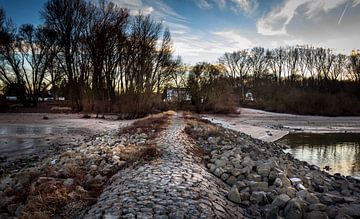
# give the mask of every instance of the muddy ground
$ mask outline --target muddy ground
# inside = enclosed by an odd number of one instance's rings
[[[241,108],[241,114],[228,116],[222,115],[210,115],[206,114],[201,116],[204,118],[228,128],[248,134],[255,138],[269,142],[275,141],[281,138],[290,132],[322,133],[360,133],[360,117],[335,117],[313,116],[294,115],[290,114],[275,113],[246,108]]]
[[[22,168],[46,157],[50,154],[54,154],[60,151],[76,145],[81,141],[103,132],[119,129],[127,126],[133,123],[133,120],[116,120],[116,116],[108,116],[104,119],[96,119],[94,114],[91,118],[82,118],[83,114],[64,114],[30,113],[0,113],[0,173],[6,170],[8,171],[14,169]]]

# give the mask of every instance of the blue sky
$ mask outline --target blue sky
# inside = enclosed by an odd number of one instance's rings
[[[307,44],[332,48],[339,52],[348,53],[353,49],[360,49],[360,0],[111,0],[116,4],[130,9],[132,15],[141,10],[146,14],[150,14],[170,28],[174,45],[175,55],[181,55],[186,63],[193,64],[200,61],[215,62],[225,52],[250,48],[256,46],[262,46],[268,48],[290,45]],[[46,0],[0,0],[0,5],[6,9],[8,15],[19,25],[23,23],[32,23],[37,24],[41,23],[39,12]]]

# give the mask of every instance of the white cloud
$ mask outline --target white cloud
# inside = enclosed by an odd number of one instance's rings
[[[203,9],[204,10],[211,9],[212,7],[212,5],[206,0],[195,0],[195,2],[199,8]]]
[[[151,0],[109,0],[112,2],[121,7],[128,8],[130,11],[130,15],[136,15],[140,10],[143,14],[147,15],[150,14],[157,18],[157,19],[162,20],[166,18],[170,18],[175,20],[184,21],[187,19],[176,12],[170,7],[167,4],[160,0],[155,1]],[[93,1],[98,1],[96,0],[90,0]]]
[[[246,16],[250,15],[254,12],[255,12],[258,6],[258,0],[212,0],[212,2],[216,4],[217,4],[220,9],[224,9],[227,5],[233,12],[238,13],[243,12]],[[207,10],[212,8],[212,4],[210,2],[211,0],[194,0],[195,4],[200,8],[204,10]]]
[[[193,64],[203,61],[214,62],[222,55],[226,52],[231,52],[235,50],[242,49],[251,48],[253,45],[251,41],[245,37],[240,34],[237,30],[230,30],[207,32],[203,32],[199,31],[195,32],[189,28],[186,33],[182,34],[173,34],[175,53],[177,55],[181,55],[186,63]]]
[[[134,0],[130,1],[124,0],[111,0],[113,3],[121,7],[127,8],[130,10],[130,14],[133,15],[137,14],[140,10],[141,11],[145,14],[151,14],[149,13],[153,12],[153,8],[148,6],[144,4],[142,0]]]
[[[226,5],[226,0],[214,0],[219,7],[220,9],[224,9]]]
[[[257,32],[263,35],[287,35],[287,31],[286,29],[288,25],[297,13],[300,13],[298,9],[302,8],[304,9],[303,14],[307,19],[311,19],[317,16],[321,11],[326,13],[346,3],[348,0],[316,0],[318,1],[311,0],[285,0],[283,4],[277,7],[272,10],[266,15],[258,20],[256,25],[257,27]],[[360,3],[360,0],[349,0],[353,2],[352,7],[354,7]]]
[[[234,4],[235,5],[231,8],[236,12],[238,12],[242,11],[245,15],[249,15],[254,12],[255,12],[258,6],[258,4],[257,0],[231,0]]]
[[[248,39],[240,34],[238,31],[234,30],[226,30],[228,31],[213,32],[211,33],[220,38],[220,42],[223,41],[223,44],[226,45],[234,50],[235,49],[246,49],[251,47],[252,46],[252,42]]]

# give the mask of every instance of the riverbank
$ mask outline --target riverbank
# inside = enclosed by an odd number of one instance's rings
[[[59,154],[51,155],[33,168],[24,168],[5,177],[0,178],[0,218],[18,217],[29,218],[52,218],[56,217],[77,218],[188,218],[254,218],[268,218],[277,217],[298,218],[360,218],[358,210],[360,206],[360,182],[352,177],[344,177],[339,174],[331,175],[310,164],[298,160],[282,151],[283,147],[279,144],[263,142],[248,135],[218,126],[200,119],[197,115],[168,112],[144,118],[121,130],[109,130],[93,136],[88,140],[82,141]]]
[[[237,131],[243,132],[255,138],[268,142],[273,142],[280,139],[291,132],[316,133],[360,133],[360,117],[335,117],[313,116],[308,116],[288,114],[268,112],[266,111],[247,108],[241,108],[240,110],[241,114],[228,116],[224,115],[215,115],[203,114],[201,117],[221,126]]]
[[[0,175],[5,173],[32,165],[36,162],[41,160],[53,154],[59,153],[63,150],[74,147],[86,140],[97,134],[109,131],[113,131],[128,126],[134,122],[134,120],[116,120],[116,116],[109,116],[105,119],[96,119],[94,115],[90,118],[82,118],[83,114],[69,114],[25,113],[0,113]]]
[[[331,175],[308,163],[296,159],[291,155],[283,152],[283,146],[276,143],[270,143],[255,139],[245,134],[211,124],[194,116],[189,116],[187,124],[186,133],[193,138],[196,143],[209,153],[204,157],[208,170],[231,187],[226,197],[243,208],[245,218],[303,218],[308,219],[319,218],[360,218],[360,213],[360,181],[352,177],[345,177],[340,174]]]

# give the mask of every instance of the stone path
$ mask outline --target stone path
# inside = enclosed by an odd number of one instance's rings
[[[240,207],[226,199],[226,195],[230,188],[215,176],[208,172],[205,166],[201,163],[200,159],[190,152],[194,146],[183,132],[185,125],[182,119],[179,115],[175,115],[172,120],[170,127],[165,130],[157,141],[157,145],[161,148],[162,154],[159,159],[150,163],[136,167],[133,169],[129,168],[119,172],[111,178],[112,183],[108,186],[99,198],[97,203],[89,210],[85,218],[199,218],[243,218],[243,211]]]

